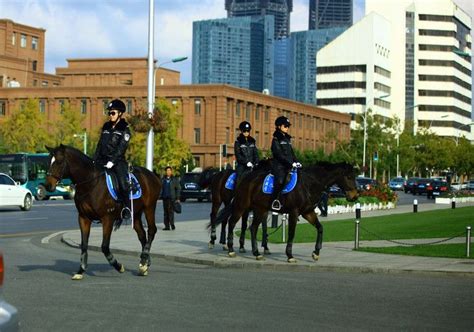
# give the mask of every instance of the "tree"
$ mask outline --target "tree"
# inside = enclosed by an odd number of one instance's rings
[[[80,138],[74,137],[74,134],[82,134],[84,131],[83,127],[83,123],[85,116],[80,114],[79,109],[73,109],[67,101],[63,106],[60,113],[59,120],[55,123],[54,128],[54,140],[55,146],[61,144],[69,145],[82,150],[83,143]]]
[[[28,99],[20,105],[19,109],[13,110],[12,116],[5,120],[0,128],[0,133],[1,139],[5,152],[11,153],[24,152],[28,152],[32,153],[45,151],[45,145],[53,145],[53,139],[49,134],[47,128],[48,123],[45,114],[40,112],[39,101],[36,99]]]

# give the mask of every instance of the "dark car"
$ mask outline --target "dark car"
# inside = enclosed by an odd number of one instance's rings
[[[446,181],[434,180],[428,185],[426,190],[427,194],[427,198],[435,198],[435,196],[438,196],[449,191],[448,188],[448,184]]]
[[[404,184],[404,179],[401,177],[398,177],[391,179],[389,183],[389,188],[394,191],[399,190],[403,190]]]
[[[416,177],[410,177],[412,178],[408,178],[404,183],[404,193],[413,192],[414,188],[417,184],[417,183],[420,178]]]
[[[200,203],[204,200],[211,201],[211,191],[207,188],[204,189],[199,186],[199,179],[202,173],[198,172],[194,172],[190,173],[185,173],[181,178],[181,192],[180,201],[184,202],[188,199],[197,199]]]
[[[356,180],[356,185],[358,190],[361,191],[369,190],[374,187],[375,187],[377,183],[374,179],[366,177],[357,177]]]
[[[416,181],[416,185],[413,186],[412,193],[414,195],[419,194],[417,195],[422,195],[428,192],[427,191],[428,186],[430,186],[432,181],[431,179],[424,178],[420,178]]]
[[[346,196],[343,190],[337,185],[334,185],[330,187],[328,191],[328,196],[332,198],[336,198],[338,197],[342,198]]]

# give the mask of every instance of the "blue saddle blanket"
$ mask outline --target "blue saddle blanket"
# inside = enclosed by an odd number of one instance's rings
[[[137,199],[141,197],[142,195],[142,190],[140,185],[137,179],[133,173],[131,174],[132,182],[132,188],[134,188],[133,192],[132,193],[132,199]],[[117,191],[114,187],[112,177],[109,173],[106,173],[106,182],[108,190],[110,194],[114,200],[118,200],[119,198]]]
[[[274,183],[274,177],[271,173],[265,177],[262,188],[263,193],[267,194],[271,194],[273,193]],[[297,183],[297,172],[290,172],[290,176],[291,176],[290,180],[285,186],[281,193],[285,194],[291,192],[295,187]]]
[[[233,190],[235,189],[237,174],[236,172],[233,172],[229,177],[227,180],[225,184],[225,188],[229,190]]]

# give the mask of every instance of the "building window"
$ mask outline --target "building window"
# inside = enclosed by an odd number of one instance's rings
[[[240,102],[237,102],[236,107],[236,117],[239,118],[240,116]]]
[[[200,128],[194,128],[194,143],[196,144],[200,144],[201,142],[201,133]]]
[[[228,144],[230,143],[230,128],[228,127],[226,127],[226,132],[225,130],[226,134],[226,139],[225,143]]]
[[[39,80],[35,79],[33,81],[33,86],[37,86],[38,85],[38,81]]]
[[[16,43],[16,33],[14,32],[12,33],[12,37],[11,41],[12,45],[15,45]]]
[[[109,101],[108,99],[104,99],[102,102],[103,106],[103,114],[106,115],[108,111],[107,110],[107,106],[108,108]]]
[[[264,111],[264,118],[265,122],[268,122],[269,120],[269,108],[265,108],[267,109]]]
[[[126,104],[126,112],[130,114],[132,114],[133,108],[133,103],[131,99],[127,99]]]
[[[33,60],[32,63],[32,69],[33,71],[37,71],[37,60]]]
[[[48,85],[48,81],[42,81],[41,86],[43,87],[47,87]]]
[[[80,108],[81,114],[86,114],[87,112],[87,101],[86,99],[82,99],[80,103]]]
[[[59,99],[60,110],[60,114],[63,114],[65,109],[65,102],[62,98],[60,101]]]
[[[194,103],[194,107],[195,115],[199,115],[200,117],[201,113],[201,100],[197,99],[195,99]]]
[[[38,38],[36,37],[32,37],[32,48],[33,50],[37,50],[38,48]]]
[[[44,100],[40,100],[39,103],[39,107],[40,113],[43,113],[44,115],[45,111],[45,102]]]
[[[251,106],[252,105],[248,104],[246,106],[246,112],[245,117],[248,122],[250,120]]]
[[[257,105],[255,112],[255,121],[259,121],[260,115],[260,108],[262,107],[258,106]]]
[[[27,36],[25,34],[21,34],[21,41],[20,45],[22,48],[26,48],[27,44]]]
[[[201,166],[200,157],[198,156],[193,156],[194,161],[194,165],[195,167],[199,167]]]
[[[0,116],[5,116],[6,114],[6,103],[4,101],[0,101]]]

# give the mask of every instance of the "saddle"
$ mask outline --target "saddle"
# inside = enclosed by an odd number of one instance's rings
[[[229,190],[234,190],[236,185],[237,172],[233,172],[228,178],[225,184],[225,188]]]
[[[298,177],[297,172],[292,170],[289,174],[290,179],[286,183],[281,193],[286,194],[292,191],[295,187],[297,183]],[[263,182],[262,188],[262,192],[265,194],[271,194],[273,193],[274,185],[274,175],[272,174],[268,174],[265,178]]]
[[[117,177],[116,177],[115,173],[110,172],[106,171],[105,174],[107,187],[110,194],[115,201],[118,201],[120,198],[119,192],[120,192],[118,181]],[[133,173],[127,173],[131,175],[132,183],[132,199],[137,199],[141,197],[142,195],[142,190],[137,178],[136,177]],[[129,179],[127,179],[128,183]]]

